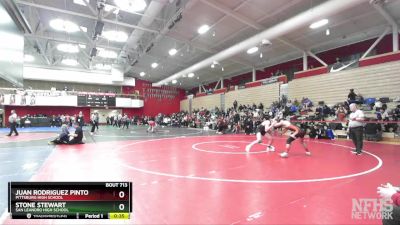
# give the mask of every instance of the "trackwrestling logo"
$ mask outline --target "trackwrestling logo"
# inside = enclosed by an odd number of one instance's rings
[[[393,206],[391,201],[389,200],[374,198],[363,198],[361,199],[352,199],[352,219],[380,219],[378,220],[385,219],[393,219]]]

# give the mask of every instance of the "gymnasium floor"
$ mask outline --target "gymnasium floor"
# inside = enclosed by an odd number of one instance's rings
[[[19,129],[20,137],[5,137],[7,129],[0,129],[0,210],[5,212],[7,199],[7,181],[133,181],[133,212],[131,221],[117,221],[121,224],[381,224],[377,219],[352,219],[352,199],[377,198],[376,187],[383,183],[390,182],[396,185],[400,184],[400,145],[395,145],[365,142],[365,153],[359,157],[350,153],[352,144],[345,140],[330,141],[306,140],[313,155],[309,157],[305,155],[300,145],[295,142],[288,159],[281,159],[278,154],[284,147],[286,137],[276,136],[274,143],[277,153],[265,152],[266,146],[255,145],[249,155],[244,152],[245,145],[254,140],[255,136],[235,135],[220,135],[195,129],[162,128],[157,134],[147,134],[144,127],[134,127],[129,130],[121,130],[110,127],[100,127],[100,132],[92,137],[85,130],[86,144],[71,146],[48,146],[47,141],[57,134],[58,129],[50,128],[41,128]],[[4,213],[0,220],[0,224],[109,224],[115,221],[87,221],[34,220],[25,221],[8,219]]]

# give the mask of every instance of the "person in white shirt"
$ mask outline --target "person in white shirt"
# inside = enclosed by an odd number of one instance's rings
[[[363,121],[365,120],[364,117],[364,113],[359,109],[357,109],[357,105],[355,103],[351,103],[353,104],[350,104],[350,111],[352,112],[349,117],[349,135],[353,142],[355,146],[355,150],[351,151],[357,155],[361,155],[362,154],[364,130],[364,125]]]
[[[15,132],[15,136],[18,136],[19,135],[16,129],[17,123],[17,117],[18,117],[15,111],[16,110],[11,110],[11,115],[9,116],[10,132],[7,136],[11,136],[13,132]]]

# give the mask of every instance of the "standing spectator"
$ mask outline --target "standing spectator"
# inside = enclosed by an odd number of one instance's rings
[[[115,116],[113,114],[110,118],[110,125],[113,125],[114,123]]]
[[[84,117],[82,111],[80,111],[78,117],[76,118],[76,122],[79,123],[79,127],[83,128],[81,127],[83,127],[85,123],[84,122]]]
[[[261,102],[258,107],[262,112],[264,110],[264,106]]]
[[[238,104],[236,100],[233,102],[233,105],[236,112],[237,108]]]
[[[121,128],[122,122],[122,117],[123,117],[121,113],[119,113],[117,117],[118,123],[118,128]]]
[[[349,122],[349,135],[353,142],[355,146],[355,151],[351,151],[357,155],[361,155],[362,154],[363,142],[363,138],[364,134],[363,129],[364,129],[363,125],[364,117],[364,113],[359,109],[357,109],[357,105],[355,103],[351,103],[353,104],[350,104],[350,111],[352,112],[349,117],[350,121]]]
[[[350,104],[355,102],[356,100],[357,95],[355,94],[354,89],[350,89],[350,93],[348,95],[348,103]]]
[[[343,106],[344,105],[339,105],[338,110],[337,108],[336,115],[338,120],[343,122],[345,119],[347,113],[346,110]]]
[[[10,129],[10,133],[6,136],[11,136],[14,131],[16,137],[17,136],[19,135],[16,129],[17,123],[17,117],[18,117],[15,110],[11,110],[11,115],[9,117]]]
[[[98,127],[99,123],[99,114],[97,111],[95,114],[95,121],[96,131],[100,130],[99,129],[99,125]]]
[[[124,129],[126,127],[128,130],[129,128],[129,118],[127,114],[125,113],[123,117],[122,118],[123,125],[122,129]]]
[[[92,112],[90,121],[92,126],[90,134],[93,135],[93,134],[95,130],[95,125],[96,127],[95,123],[96,117],[94,112],[93,114]]]
[[[56,127],[56,117],[57,116],[53,115],[51,121],[50,120],[51,126],[52,127]]]

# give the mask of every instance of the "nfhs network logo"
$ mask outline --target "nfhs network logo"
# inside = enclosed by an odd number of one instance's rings
[[[393,219],[393,206],[391,201],[389,200],[381,199],[377,199],[371,198],[373,199],[352,199],[352,219],[380,219],[378,220],[385,219]]]

